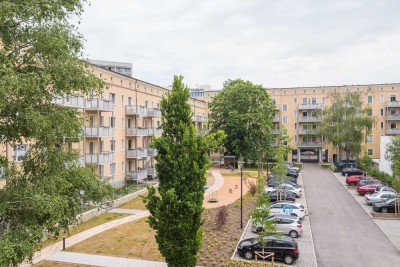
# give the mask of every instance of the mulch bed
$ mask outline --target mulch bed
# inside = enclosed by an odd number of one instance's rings
[[[235,202],[226,206],[228,213],[226,224],[220,228],[217,223],[217,214],[220,208],[210,209],[204,211],[203,214],[204,223],[203,227],[204,231],[203,238],[203,245],[198,256],[198,265],[203,266],[252,266],[253,264],[247,264],[242,262],[232,261],[230,260],[243,231],[240,227],[240,199]],[[244,219],[243,227],[245,227],[250,217],[249,213],[254,209],[256,201],[256,197],[249,194],[246,194],[243,198],[243,221]]]
[[[400,220],[400,215],[399,213],[396,218],[396,215],[393,213],[383,213],[375,212],[371,212],[371,216],[372,214],[373,218],[378,219],[385,219]]]

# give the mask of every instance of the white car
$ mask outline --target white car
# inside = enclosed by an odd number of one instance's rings
[[[282,183],[284,184],[279,185],[276,189],[284,190],[285,191],[289,191],[295,194],[297,198],[301,197],[302,195],[302,189],[298,187],[288,184]]]
[[[267,219],[274,221],[277,231],[286,235],[288,235],[293,238],[295,238],[302,235],[303,231],[302,227],[302,223],[300,219],[294,216],[284,214],[280,214]],[[257,225],[251,224],[251,228],[253,232],[259,233],[262,229],[261,226]]]
[[[305,208],[300,204],[302,203],[290,202],[280,202],[272,205],[271,205],[270,209],[270,213],[273,214],[289,214],[293,216],[296,216],[301,219],[305,217],[306,213]]]
[[[393,192],[397,193],[396,192],[393,188],[386,186],[380,186],[382,187],[377,187],[375,191],[376,192],[380,192],[384,191],[389,192]]]
[[[305,151],[300,153],[302,155],[312,155],[316,154],[312,151]]]
[[[371,205],[375,203],[379,203],[387,201],[387,200],[396,196],[396,194],[395,192],[387,191],[379,191],[381,192],[376,192],[372,194],[366,195],[365,194],[364,198],[367,204]]]

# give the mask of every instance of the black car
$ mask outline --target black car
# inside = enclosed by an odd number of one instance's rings
[[[299,173],[293,170],[288,170],[286,175],[290,177],[297,178],[298,178]]]
[[[355,161],[353,160],[343,160],[337,163],[335,163],[335,165],[338,171],[342,171],[342,169],[347,168],[356,168],[357,166]]]
[[[395,211],[395,198],[392,198],[384,202],[373,203],[373,211],[377,212],[388,213],[394,213]]]
[[[341,174],[345,176],[358,175],[363,175],[364,173],[364,171],[357,168],[344,168],[343,170],[342,168]]]
[[[276,202],[282,200],[289,201],[293,201],[293,203],[296,199],[296,195],[293,193],[289,191],[281,191],[279,195],[277,190],[272,192],[268,192],[269,198],[270,198],[270,202]]]
[[[251,260],[255,258],[255,254],[256,252],[262,255],[264,248],[264,252],[274,253],[274,259],[281,260],[286,264],[291,265],[299,256],[298,243],[292,238],[286,236],[280,237],[269,236],[265,238],[265,245],[262,244],[255,238],[246,239],[240,242],[238,246],[238,254],[248,260]]]
[[[276,180],[275,178],[271,178],[269,179],[268,180],[268,186],[273,187],[275,187],[282,183],[280,180]],[[300,186],[297,183],[297,179],[292,177],[288,177],[287,179],[282,182],[287,183],[289,183],[294,185],[295,186]]]

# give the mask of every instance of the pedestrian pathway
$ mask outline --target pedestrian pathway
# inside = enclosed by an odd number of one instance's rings
[[[208,196],[211,193],[217,191],[221,188],[223,187],[224,183],[224,178],[221,174],[219,170],[212,170],[212,174],[215,180],[213,185],[211,186],[206,190],[205,191],[204,196]]]
[[[48,260],[60,262],[79,264],[98,266],[105,267],[116,267],[114,266],[123,267],[167,267],[167,264],[164,262],[150,261],[138,259],[132,259],[116,257],[108,256],[96,255],[79,253],[67,252],[59,252],[54,255],[48,258]]]
[[[132,214],[138,214],[142,212],[143,212],[143,210],[131,209],[123,209],[116,208],[112,209],[106,212],[111,213],[115,213]]]
[[[92,228],[77,234],[66,239],[66,248],[70,247],[100,233],[120,225],[133,221],[149,216],[149,211],[142,211],[140,213],[109,222]],[[33,259],[33,264],[39,263],[39,262],[48,258],[60,251],[62,251],[63,243],[64,242],[60,241],[39,251],[34,254]],[[31,264],[23,264],[22,267],[29,266]],[[117,264],[113,266],[118,266]]]

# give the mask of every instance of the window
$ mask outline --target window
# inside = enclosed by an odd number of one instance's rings
[[[110,151],[113,152],[115,151],[115,142],[117,141],[113,140],[110,140]]]
[[[294,98],[294,103],[297,103],[297,98]]]
[[[396,129],[396,122],[391,122],[390,127],[392,129]]]
[[[160,103],[157,103],[157,109],[160,109]]]
[[[317,116],[316,111],[312,111],[311,114],[312,112],[312,117],[316,117]]]
[[[317,103],[316,98],[312,98],[312,104],[316,104]]]
[[[145,107],[148,107],[148,101],[146,99],[145,103]]]
[[[317,140],[316,136],[312,136],[311,140],[312,138],[312,142],[317,142]]]
[[[131,106],[132,104],[132,97],[128,97],[128,105]]]
[[[110,174],[112,175],[116,175],[116,163],[111,163],[110,166]]]
[[[391,103],[392,102],[396,101],[396,95],[391,95],[390,98]]]
[[[371,135],[367,135],[367,142],[371,143],[373,138],[373,136]]]
[[[302,104],[307,104],[307,98],[303,98],[302,100]]]
[[[296,111],[294,113],[295,118],[297,118],[298,114],[296,109]]]
[[[384,129],[384,122],[381,122],[381,129]]]
[[[287,141],[283,141],[282,143],[285,147],[286,145],[287,147],[288,143]]]
[[[16,145],[13,145],[13,161],[15,162],[19,162],[23,160],[26,156],[28,149],[28,145],[26,144],[20,144]]]
[[[295,135],[295,139],[294,137],[295,142],[297,142],[297,135]]]
[[[121,143],[122,151],[125,151],[125,140],[122,140]]]
[[[381,113],[380,111],[381,116],[384,116],[384,109],[381,109]]]
[[[285,128],[284,127],[282,131],[283,135],[287,135],[287,129]]]
[[[373,155],[373,149],[368,149],[368,154],[369,156]]]
[[[302,116],[305,117],[309,116],[308,115],[308,112],[307,111],[303,111],[303,112]]]
[[[372,109],[367,109],[367,114],[368,116],[372,116]]]
[[[297,123],[294,123],[294,129],[297,129]]]
[[[124,105],[124,95],[121,96],[121,102],[123,103],[121,103],[123,107]]]
[[[325,97],[323,97],[322,100],[322,104],[326,103],[325,102]]]
[[[115,103],[114,104],[115,106],[116,102],[116,95],[114,93],[110,93],[109,96],[109,100]]]
[[[122,128],[125,129],[125,118],[122,118]]]
[[[384,95],[380,95],[380,102],[383,103],[384,103]]]
[[[286,124],[288,121],[287,117],[285,115],[282,119],[282,122]]]
[[[157,127],[159,130],[160,126],[160,121],[157,121]]]
[[[122,165],[122,173],[125,173],[125,162],[122,162],[121,167]]]
[[[367,98],[368,102],[367,100],[368,104],[371,104],[373,101],[372,96],[368,96]]]
[[[314,130],[318,128],[317,127],[314,123],[312,126],[312,130],[313,128]]]
[[[396,115],[396,109],[390,109],[390,115]]]
[[[287,111],[287,104],[283,104],[282,109],[284,110],[282,111]]]
[[[116,126],[116,118],[115,117],[111,117],[109,118],[110,126],[110,127],[115,128]]]
[[[307,130],[308,126],[307,124],[304,124],[303,127],[304,130]]]

